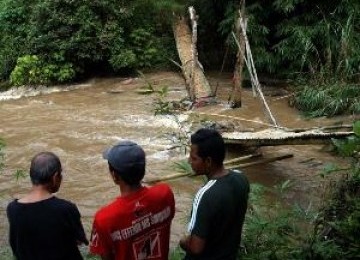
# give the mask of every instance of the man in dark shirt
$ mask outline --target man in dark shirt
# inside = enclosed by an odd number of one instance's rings
[[[16,199],[10,203],[7,208],[7,212],[10,228],[9,237],[11,246],[13,253],[17,260],[81,260],[82,257],[78,248],[78,244],[88,244],[81,221],[81,217],[76,205],[63,199],[58,198],[54,195],[59,189],[62,179],[62,169],[60,160],[56,155],[50,152],[43,152],[38,154],[32,159],[30,169],[30,176],[32,184],[31,190],[27,195],[20,199]]]
[[[180,240],[180,247],[185,250],[186,254],[185,259],[196,259],[213,260],[217,259],[232,260],[236,259],[241,239],[242,228],[247,207],[249,188],[249,184],[245,175],[238,171],[229,171],[225,169],[223,163],[225,156],[225,144],[220,134],[215,130],[203,128],[199,130],[191,136],[191,148],[189,161],[194,172],[198,175],[206,175],[209,181],[199,190],[194,198],[191,217],[188,227],[189,235]]]

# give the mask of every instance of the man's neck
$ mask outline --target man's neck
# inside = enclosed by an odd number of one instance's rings
[[[31,190],[27,195],[20,199],[18,201],[22,203],[31,203],[41,201],[49,198],[53,196],[54,195],[50,192],[48,190],[45,186],[41,185],[33,185],[32,189]]]
[[[138,192],[143,186],[141,184],[130,186],[131,185],[122,184],[124,185],[119,184],[120,188],[121,196],[124,197],[122,196],[127,196],[134,193]]]
[[[219,167],[212,170],[207,176],[209,180],[212,179],[217,179],[222,177],[228,174],[228,171],[225,169],[223,165]]]

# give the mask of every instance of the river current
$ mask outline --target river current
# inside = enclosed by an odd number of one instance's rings
[[[149,84],[157,90],[167,86],[169,90],[166,99],[179,100],[186,97],[184,81],[180,74],[171,72],[145,74],[146,80],[139,78],[96,78],[83,83],[67,86],[31,89],[19,88],[0,94],[0,137],[6,142],[4,167],[0,177],[0,234],[0,246],[7,245],[7,231],[6,206],[12,199],[20,197],[30,189],[29,177],[16,179],[15,172],[22,169],[27,176],[31,157],[41,151],[51,151],[59,155],[64,169],[64,178],[58,196],[75,202],[80,210],[86,231],[89,235],[94,214],[98,208],[109,202],[119,194],[119,189],[114,184],[109,175],[106,161],[102,157],[102,151],[118,141],[128,139],[139,143],[144,149],[147,155],[147,167],[146,178],[157,177],[175,173],[174,163],[186,157],[184,146],[179,137],[188,135],[194,128],[194,113],[200,113],[203,119],[223,121],[229,116],[240,119],[231,120],[232,126],[239,129],[254,130],[264,128],[264,124],[258,124],[253,122],[268,123],[263,109],[258,98],[254,98],[250,89],[245,89],[243,93],[243,108],[231,110],[226,103],[231,87],[231,75],[215,73],[209,77],[212,85],[218,85],[218,95],[221,101],[217,104],[185,112],[177,116],[154,115],[154,109],[159,95],[145,95],[137,93],[140,88]],[[287,196],[289,201],[300,200],[304,205],[315,199],[320,180],[319,173],[326,163],[338,160],[323,150],[323,146],[303,145],[296,146],[264,147],[261,151],[268,154],[277,153],[291,153],[295,157],[285,160],[248,168],[244,170],[252,184],[257,183],[270,187],[289,179],[294,181],[294,186]],[[167,181],[173,189],[176,197],[176,215],[172,226],[171,247],[175,246],[185,230],[193,195],[203,182],[203,179],[180,178],[176,180]],[[280,125],[288,127],[307,127],[352,121],[353,117],[346,117],[330,119],[305,120],[295,109],[288,106],[286,98],[276,97],[269,97],[270,107]],[[230,156],[237,156],[235,151]]]

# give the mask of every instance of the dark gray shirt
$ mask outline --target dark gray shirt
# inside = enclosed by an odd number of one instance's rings
[[[199,255],[193,255],[187,254],[185,259],[204,259],[208,260],[217,259],[224,259],[228,260],[236,258],[241,239],[242,228],[246,211],[249,191],[249,183],[245,175],[240,172],[230,171],[230,173],[217,179],[209,180],[197,193],[193,203],[191,219],[187,230],[193,235],[196,235],[206,240],[204,251]]]

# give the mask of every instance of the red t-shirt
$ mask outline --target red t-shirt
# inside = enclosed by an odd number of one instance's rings
[[[110,204],[102,208],[96,213],[93,225],[90,247],[91,253],[101,255],[107,255],[112,252],[116,260],[133,260],[150,259],[159,260],[168,259],[169,249],[170,227],[175,211],[175,207],[174,196],[169,186],[165,184],[159,184],[152,187],[143,187],[139,192],[123,197],[119,197]]]

